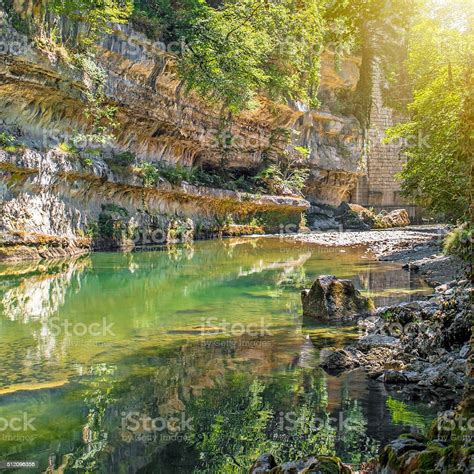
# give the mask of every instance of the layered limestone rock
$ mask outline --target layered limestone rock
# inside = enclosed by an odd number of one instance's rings
[[[117,121],[120,125],[115,132],[117,141],[110,145],[133,152],[139,159],[191,166],[217,166],[224,158],[226,167],[244,169],[258,168],[264,154],[270,146],[283,148],[284,143],[279,143],[272,131],[286,127],[293,127],[298,133],[297,143],[311,149],[309,164],[312,170],[312,177],[308,183],[307,194],[312,199],[337,204],[348,196],[361,172],[359,164],[362,150],[360,127],[355,118],[331,113],[328,105],[317,111],[306,111],[299,105],[292,107],[270,103],[261,97],[258,108],[243,113],[229,121],[223,119],[220,112],[190,93],[184,93],[176,71],[175,57],[163,50],[160,42],[153,42],[127,25],[117,25],[113,34],[105,35],[100,46],[97,63],[107,72],[104,93],[117,109]],[[0,100],[2,107],[0,118],[7,125],[19,127],[33,144],[45,146],[60,141],[62,137],[85,132],[90,124],[83,113],[89,70],[72,59],[64,49],[41,50],[9,25],[4,15],[2,24],[7,47],[0,66]],[[342,92],[354,90],[358,79],[358,61],[352,58],[345,59],[337,72],[333,55],[326,53],[323,58],[321,93],[323,103],[332,104]]]
[[[326,51],[322,57],[320,89],[318,95],[322,104],[321,110],[303,110],[303,115],[297,119],[294,128],[298,132],[297,144],[310,149],[309,162],[311,173],[305,191],[305,195],[311,202],[335,205],[348,200],[358,181],[365,171],[365,158],[363,154],[363,135],[358,120],[350,114],[350,104],[359,79],[360,58],[350,57],[337,61],[333,52]]]
[[[112,169],[102,157],[95,156],[85,163],[78,157],[55,149],[45,153],[27,149],[22,149],[15,152],[0,151],[0,175],[2,179],[0,214],[0,259],[37,258],[53,257],[86,251],[92,245],[97,248],[115,248],[162,244],[190,240],[194,235],[203,236],[221,232],[229,215],[237,222],[245,222],[256,216],[265,221],[264,230],[275,232],[281,223],[292,223],[296,226],[308,204],[304,199],[284,196],[258,196],[232,191],[193,186],[184,182],[180,185],[173,185],[163,179],[154,186],[145,186],[143,178],[128,167]]]
[[[88,168],[68,177],[68,185],[55,185],[51,192],[45,184],[32,190],[32,182],[39,184],[45,175],[19,163],[13,174],[31,178],[21,181],[25,187],[3,184],[3,194],[9,203],[2,206],[6,221],[28,209],[12,234],[3,237],[13,246],[20,245],[34,234],[75,240],[53,242],[58,253],[81,252],[90,245],[90,225],[103,226],[108,239],[92,239],[95,246],[123,247],[130,244],[130,227],[158,228],[172,240],[179,240],[181,234],[188,237],[192,232],[208,234],[223,226],[223,211],[238,207],[248,216],[264,210],[269,218],[266,230],[278,230],[278,224],[298,224],[300,212],[308,207],[307,203],[295,198],[250,198],[256,207],[241,206],[242,193],[204,188],[194,188],[185,184],[182,190],[160,191],[160,205],[148,203],[152,194],[135,176],[120,177],[125,173],[104,157],[122,152],[130,153],[136,162],[151,162],[208,169],[227,168],[251,175],[260,170],[269,150],[282,153],[287,145],[277,131],[285,128],[295,130],[294,144],[306,147],[311,151],[305,165],[311,169],[304,196],[313,203],[337,205],[350,199],[357,182],[365,172],[364,137],[358,120],[351,115],[351,104],[359,81],[360,59],[352,57],[339,59],[330,50],[324,53],[321,61],[320,110],[309,110],[302,104],[278,105],[260,97],[256,108],[231,118],[190,92],[185,92],[177,74],[176,56],[167,52],[162,43],[151,40],[128,25],[115,25],[112,33],[103,36],[93,63],[43,38],[32,40],[13,27],[8,13],[0,9],[1,37],[5,46],[0,55],[0,132],[4,130],[19,138],[25,149],[39,153],[47,163],[59,144],[78,136],[87,137],[94,125],[94,118],[86,112],[97,75],[102,75],[105,104],[116,108],[114,138],[101,145],[100,158],[94,157],[93,174]],[[19,18],[42,20],[43,2],[16,0],[12,3]],[[85,181],[95,194],[92,200],[79,197]],[[131,223],[111,205],[126,209],[129,217],[141,212]],[[147,196],[146,200],[136,197],[133,204],[123,204],[123,195]],[[73,28],[62,21],[61,28],[72,36],[79,27]],[[215,212],[215,206],[202,205],[206,200],[219,203],[219,212]],[[235,224],[246,226],[250,221],[240,218]],[[148,206],[153,209],[151,218],[142,210]],[[174,197],[163,205],[163,195]],[[52,173],[55,178],[69,171]],[[18,231],[31,235],[18,238]],[[4,234],[12,227],[4,224]],[[123,191],[131,186],[134,192]],[[236,234],[233,227],[227,234]]]
[[[277,232],[280,225],[293,224],[295,230],[309,204],[303,199],[293,196],[264,196],[187,184],[173,185],[161,177],[156,185],[148,183],[132,165],[121,165],[113,158],[124,151],[133,157],[133,163],[155,162],[192,167],[240,169],[247,172],[261,165],[263,154],[271,147],[283,150],[284,145],[272,134],[272,130],[290,126],[301,113],[288,107],[271,104],[262,99],[258,108],[229,121],[223,119],[221,112],[190,93],[184,94],[176,72],[175,57],[127,25],[117,25],[112,33],[103,37],[95,63],[73,56],[62,47],[31,40],[13,27],[6,11],[0,10],[1,36],[6,47],[0,53],[0,131],[18,139],[18,146],[0,145],[1,202],[0,207],[1,259],[56,257],[85,252],[90,248],[119,248],[176,242],[223,233],[231,220],[249,230],[256,226],[245,227],[253,220],[261,224],[258,231]],[[95,119],[85,110],[90,104],[91,84],[103,70],[105,103],[116,108],[114,136],[98,146],[87,141]],[[26,17],[39,15],[38,2],[16,1],[14,7]],[[77,136],[85,136],[85,146],[78,150],[68,150],[61,146]]]
[[[153,42],[125,25],[117,25],[113,34],[105,35],[97,55],[97,63],[106,73],[104,89],[107,98],[117,108],[115,138],[110,147],[129,150],[140,159],[151,161],[164,161],[185,166],[218,165],[225,154],[226,167],[247,169],[260,164],[263,152],[270,146],[274,129],[291,125],[300,113],[288,107],[268,104],[262,99],[259,107],[228,122],[222,118],[220,111],[189,93],[184,94],[177,74],[175,57],[160,48],[160,43]],[[79,132],[85,133],[91,125],[90,120],[84,113],[87,89],[93,66],[79,62],[63,49],[41,50],[11,26],[3,12],[2,23],[2,37],[8,46],[1,56],[0,71],[0,96],[1,110],[0,119],[5,125],[18,126],[33,145],[47,146]]]

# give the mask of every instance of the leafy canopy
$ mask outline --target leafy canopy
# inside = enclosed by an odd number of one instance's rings
[[[440,10],[432,9],[433,14],[420,20],[410,32],[408,70],[412,82],[414,98],[409,107],[410,120],[391,128],[387,133],[389,140],[400,139],[405,142],[408,161],[401,174],[403,189],[406,195],[451,220],[468,220],[472,195],[471,178],[472,174],[474,87],[472,43],[473,45],[473,31],[468,25],[469,10],[467,1],[456,11],[457,23]]]
[[[101,33],[106,33],[111,31],[110,25],[113,23],[126,23],[133,10],[133,0],[50,0],[47,6],[50,11],[56,14],[64,16],[75,22],[80,22],[88,26],[88,30],[82,36],[81,40],[89,46],[93,44]]]
[[[315,103],[319,72],[319,56],[324,28],[322,13],[322,0],[227,0],[214,7],[202,0],[181,0],[171,6],[170,0],[158,0],[150,2],[141,0],[137,6],[145,9],[149,17],[160,22],[157,32],[166,41],[179,41],[183,43],[182,54],[179,64],[180,75],[186,88],[195,90],[202,95],[222,104],[233,112],[250,107],[257,94],[264,93],[273,100],[292,99]]]

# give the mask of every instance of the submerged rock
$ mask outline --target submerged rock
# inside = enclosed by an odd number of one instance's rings
[[[322,275],[313,284],[311,289],[306,289],[301,292],[303,311],[304,316],[312,317],[322,321],[346,320],[361,314],[366,314],[375,309],[371,300],[361,295],[350,280],[339,280],[335,276],[327,275]]]
[[[329,350],[327,355],[325,355],[320,366],[330,374],[334,374],[336,375],[346,370],[349,370],[360,366],[362,360],[363,354],[351,348],[346,349],[333,349]]]

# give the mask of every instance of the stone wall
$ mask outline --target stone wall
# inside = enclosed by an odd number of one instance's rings
[[[382,93],[383,83],[382,71],[379,63],[375,60],[373,70],[373,78],[372,101],[370,116],[370,128],[366,131],[367,148],[366,173],[359,178],[356,188],[351,196],[351,201],[366,206],[395,206],[407,204],[401,196],[401,189],[400,184],[396,179],[396,174],[400,172],[406,159],[401,152],[399,143],[383,144],[384,133],[386,129],[401,121],[402,117],[398,116],[394,110],[384,106]]]

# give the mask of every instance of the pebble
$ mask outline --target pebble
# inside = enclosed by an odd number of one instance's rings
[[[465,344],[462,348],[459,354],[460,357],[463,358],[467,357],[467,356],[469,353],[470,349],[469,344]]]

